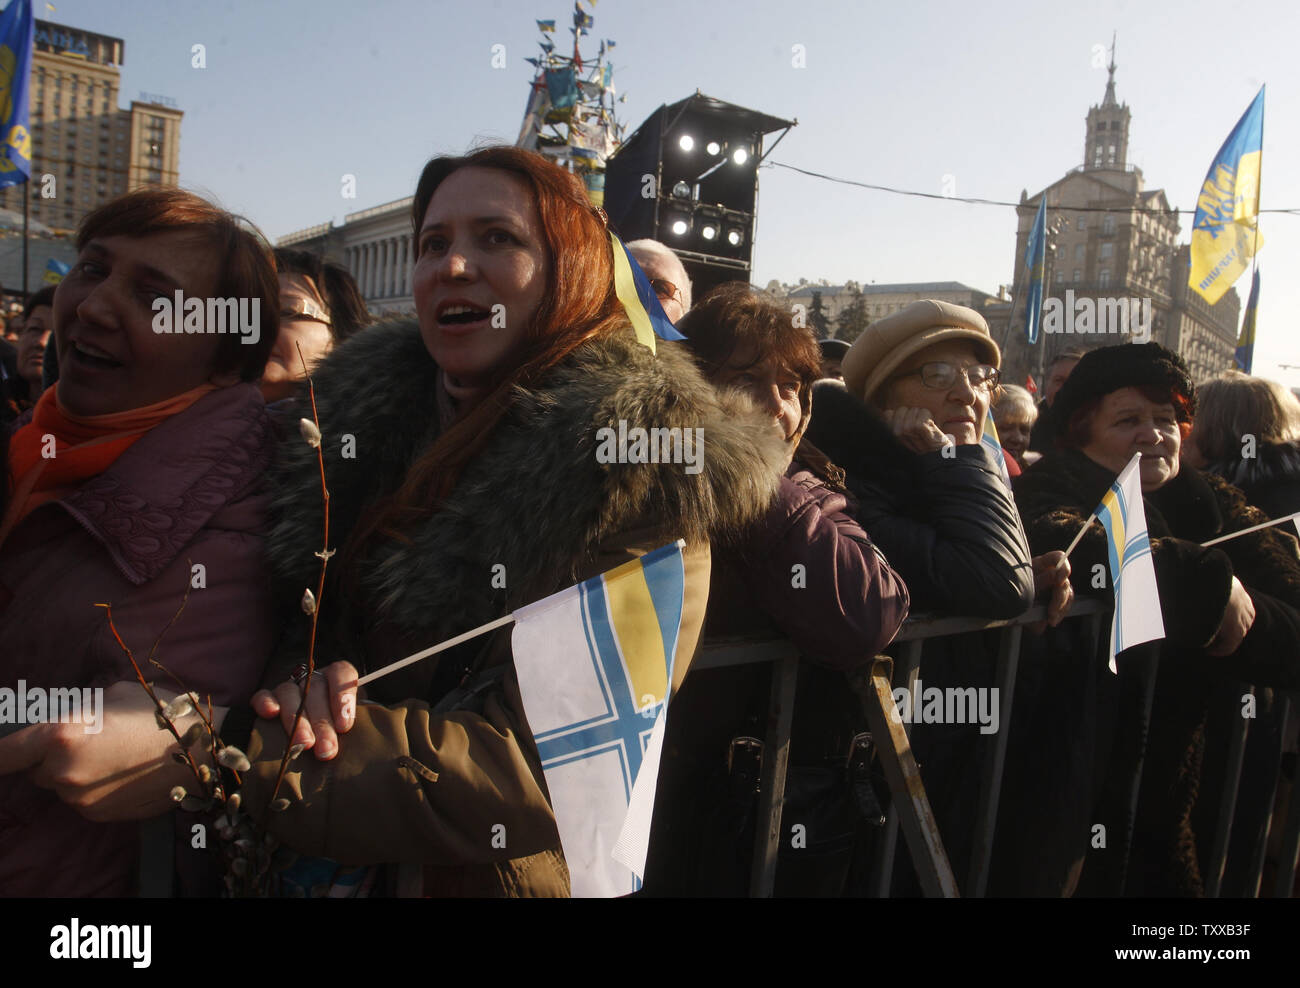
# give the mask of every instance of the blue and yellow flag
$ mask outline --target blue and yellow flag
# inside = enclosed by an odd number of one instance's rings
[[[667,317],[655,292],[643,270],[618,237],[611,230],[610,235],[613,250],[615,289],[617,297],[624,308],[635,331],[637,340],[652,351],[656,351],[655,337],[667,340],[682,340],[686,337],[676,329]]]
[[[32,147],[29,129],[29,103],[28,90],[34,38],[34,19],[30,0],[12,0],[0,16],[0,136],[4,142],[0,146],[0,187],[26,182],[30,176]]]
[[[58,285],[69,272],[71,268],[69,264],[50,257],[47,262],[43,275],[43,281],[48,284]]]
[[[684,542],[678,541],[512,613],[516,621],[512,639],[516,672],[526,716],[540,756],[575,896],[600,897],[623,895],[640,888],[665,721],[675,668],[690,657],[678,655],[685,589]]]
[[[1032,345],[1038,340],[1043,297],[1045,266],[1046,237],[1045,216],[1046,194],[1040,200],[1039,207],[1027,241],[1025,264],[1027,292],[1026,299],[1026,330],[1028,343]]]
[[[991,411],[986,411],[984,429],[981,439],[981,443],[991,455],[1005,483],[1010,489],[1011,481],[1005,458],[1006,454],[1000,443],[1000,438],[995,425]]]
[[[1235,350],[1235,361],[1239,369],[1248,374],[1251,373],[1253,361],[1253,349],[1255,340],[1258,298],[1259,292],[1259,273],[1257,265],[1252,277],[1252,285],[1243,318],[1242,326]]]
[[[1095,514],[1107,532],[1109,567],[1115,601],[1110,644],[1109,670],[1116,672],[1115,655],[1137,644],[1165,638],[1165,633],[1141,490],[1140,453],[1135,453],[1104,497]]]
[[[1261,170],[1264,103],[1264,89],[1262,85],[1258,94],[1221,147],[1206,176],[1198,199],[1192,234],[1189,285],[1211,304],[1215,304],[1244,271],[1264,241],[1258,230],[1259,194]]]
[[[549,33],[554,33],[556,29],[556,21],[552,19],[550,20],[538,20],[536,21],[539,31]]]

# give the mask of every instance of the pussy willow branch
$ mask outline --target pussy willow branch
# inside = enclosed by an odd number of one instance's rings
[[[181,604],[156,639],[146,660],[168,676],[182,693],[190,692],[186,684],[160,661],[155,658],[163,638],[180,617],[187,604],[193,584],[187,581]],[[211,694],[207,698],[208,710],[206,716],[200,703],[194,703],[194,711],[205,728],[211,743],[209,750],[215,779],[214,790],[220,785],[220,770],[215,756],[221,746],[220,738],[212,719],[211,710]],[[234,768],[229,769],[237,784],[241,782],[239,773]],[[200,774],[196,779],[206,792],[206,785]],[[186,559],[192,572],[193,567],[192,559]],[[221,786],[223,798],[229,796]]]
[[[293,748],[292,740],[305,713],[315,670],[315,651],[320,610],[325,584],[327,565],[332,552],[329,548],[330,495],[327,487],[323,455],[323,437],[315,446],[320,476],[323,508],[323,542],[321,551],[316,553],[321,562],[314,607],[312,611],[307,661],[307,673],[303,684],[301,697],[279,766],[275,782],[270,794],[265,812],[269,814],[272,805],[278,797],[279,790],[287,770]],[[313,421],[319,434],[320,425],[313,380],[302,353],[300,345],[296,345],[308,387]]]
[[[163,714],[165,706],[160,700],[149,683],[145,678],[131,650],[122,639],[115,625],[112,614],[110,603],[98,603],[93,606],[105,608],[109,629],[133,668],[138,680],[154,703],[160,719],[174,737],[185,756],[190,768],[196,779],[202,784],[201,776],[190,750],[183,745],[181,737],[171,720]]]

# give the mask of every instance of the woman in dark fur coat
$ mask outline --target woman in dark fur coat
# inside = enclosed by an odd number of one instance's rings
[[[488,148],[464,158],[436,158],[425,167],[412,205],[418,250],[412,281],[419,319],[369,328],[325,360],[315,378],[331,488],[332,529],[343,549],[332,567],[319,654],[374,669],[572,585],[680,537],[686,539],[686,593],[673,686],[679,685],[698,637],[707,593],[709,538],[756,518],[772,498],[782,467],[780,443],[769,421],[729,417],[680,345],[659,340],[656,352],[636,340],[615,292],[610,238],[577,179],[537,155],[512,148]],[[397,885],[435,895],[564,895],[570,888],[553,813],[514,674],[509,628],[378,680],[352,718],[339,708],[354,668],[344,662],[327,669],[334,708],[319,705],[296,737],[318,746],[291,781],[292,806],[268,820],[274,832],[298,850],[349,864],[397,863]],[[314,585],[321,507],[313,449],[289,444],[274,474],[279,520],[268,543],[286,586]],[[246,804],[261,805],[273,781],[299,691],[291,682],[256,701],[263,717],[250,738]],[[703,429],[704,445],[693,463],[603,463],[597,456],[599,432],[626,429]],[[482,687],[476,695],[449,702],[459,687]],[[345,435],[355,439],[354,459],[339,447]],[[350,728],[336,737],[329,718]]]
[[[1142,487],[1166,637],[1163,641],[1127,650],[1118,656],[1119,678],[1104,671],[1105,653],[1093,656],[1098,718],[1115,713],[1113,748],[1105,726],[1097,723],[1095,814],[1075,821],[1077,847],[1084,862],[1080,891],[1113,895],[1202,895],[1205,887],[1202,865],[1213,839],[1227,751],[1220,712],[1243,709],[1239,683],[1293,688],[1300,684],[1300,561],[1294,539],[1267,529],[1204,549],[1200,543],[1265,520],[1238,490],[1217,477],[1190,469],[1179,456],[1196,407],[1195,391],[1180,357],[1155,343],[1101,348],[1084,356],[1059,394],[1058,447],[1019,480],[1015,491],[1032,547],[1039,551],[1064,547],[1075,537],[1134,452],[1141,452]],[[1112,590],[1094,587],[1093,572],[1106,572],[1107,538],[1099,523],[1090,526],[1071,557],[1078,592],[1109,599]],[[1142,719],[1153,653],[1159,656],[1149,723]],[[1141,790],[1135,818],[1128,811],[1134,775],[1141,768]],[[1092,823],[1105,826],[1105,847],[1089,840]]]

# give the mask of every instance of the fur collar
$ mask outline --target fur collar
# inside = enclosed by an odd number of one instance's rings
[[[1223,461],[1208,464],[1206,470],[1222,477],[1232,484],[1248,492],[1255,488],[1278,483],[1300,483],[1300,443],[1289,442],[1276,444],[1259,444],[1254,457],[1235,456]]]
[[[397,630],[433,642],[573,583],[599,543],[618,533],[650,524],[664,543],[678,536],[696,542],[749,524],[769,505],[785,466],[782,442],[764,416],[726,411],[681,345],[659,341],[657,358],[629,334],[584,344],[533,389],[519,389],[516,402],[441,508],[408,530],[409,544],[389,543],[370,553],[361,568],[365,612]],[[395,490],[412,462],[437,436],[436,373],[414,319],[401,319],[365,329],[319,365],[314,376],[331,504],[331,545],[339,548],[373,499]],[[315,452],[293,432],[281,447],[272,476],[275,525],[267,546],[273,566],[290,587],[315,585],[321,536],[321,495]],[[597,429],[618,426],[621,419],[631,428],[703,428],[702,473],[687,474],[683,465],[601,464],[596,459]],[[506,590],[491,590],[496,566],[504,566]]]

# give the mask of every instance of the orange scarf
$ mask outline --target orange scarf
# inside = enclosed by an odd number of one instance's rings
[[[218,389],[216,385],[207,383],[159,403],[121,412],[94,416],[80,416],[66,410],[57,402],[57,387],[48,387],[37,402],[32,421],[11,435],[8,456],[10,502],[0,525],[0,545],[14,527],[35,508],[69,494],[87,480],[104,472],[134,443],[155,426],[190,407],[202,397]]]

